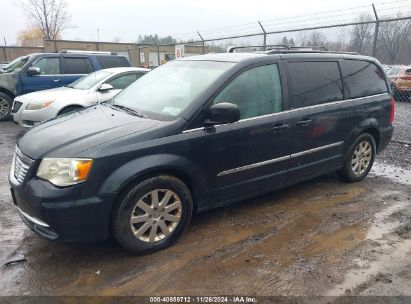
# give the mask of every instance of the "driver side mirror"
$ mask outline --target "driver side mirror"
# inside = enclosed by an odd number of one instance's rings
[[[41,69],[38,67],[29,67],[27,71],[27,74],[30,76],[40,75],[41,73]]]
[[[240,111],[237,105],[230,103],[218,103],[210,107],[209,112],[209,119],[206,120],[205,123],[206,126],[212,126],[218,124],[224,124],[233,123],[239,120],[240,118]]]
[[[107,83],[105,83],[101,85],[98,89],[98,91],[104,93],[114,89],[115,88],[111,85]]]

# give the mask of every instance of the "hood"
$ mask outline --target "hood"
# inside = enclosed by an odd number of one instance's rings
[[[159,124],[158,121],[137,117],[111,108],[104,105],[99,105],[84,109],[74,113],[58,117],[41,124],[29,130],[18,142],[18,146],[22,153],[33,159],[40,159],[46,156],[51,157],[73,157],[83,151],[96,146],[133,133],[137,133],[147,129],[152,128]]]
[[[38,91],[22,95],[17,97],[16,99],[24,103],[29,102],[36,102],[40,103],[52,100],[70,100],[70,101],[78,99],[88,94],[90,90],[79,90],[67,87],[60,87],[46,90]]]

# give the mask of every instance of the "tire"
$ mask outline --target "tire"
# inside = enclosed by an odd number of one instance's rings
[[[5,121],[9,119],[10,117],[13,102],[13,98],[10,96],[4,93],[0,92],[0,121]]]
[[[114,237],[121,246],[133,254],[144,254],[160,250],[169,246],[176,242],[177,240],[187,227],[190,221],[193,209],[192,197],[188,188],[182,181],[174,177],[166,175],[160,175],[148,179],[132,187],[120,200],[113,213],[112,226],[112,232]],[[156,192],[159,204],[155,204]]]
[[[71,113],[81,109],[83,108],[80,106],[68,106],[64,108],[57,114],[60,115]]]
[[[361,180],[365,178],[371,169],[374,161],[376,153],[376,146],[375,141],[372,135],[368,133],[362,133],[356,140],[349,150],[345,158],[343,166],[337,173],[344,181],[351,182],[356,182]]]

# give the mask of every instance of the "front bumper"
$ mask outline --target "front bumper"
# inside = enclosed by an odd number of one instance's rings
[[[46,120],[56,117],[58,113],[58,109],[53,108],[51,105],[42,109],[36,110],[26,110],[27,103],[23,103],[17,112],[12,112],[12,118],[15,123],[21,126],[26,128],[30,128],[35,126]]]
[[[65,242],[95,242],[104,240],[108,238],[110,234],[110,226],[111,212],[115,195],[94,196],[85,198],[81,196],[81,185],[64,188],[58,188],[45,181],[35,178],[33,178],[25,184],[17,186],[10,182],[13,201],[17,208],[22,219],[29,228],[41,236],[50,240]]]

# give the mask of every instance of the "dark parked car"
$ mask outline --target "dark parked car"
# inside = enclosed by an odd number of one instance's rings
[[[394,105],[387,80],[380,65],[374,58],[355,55],[320,52],[282,51],[274,50],[261,53],[232,53],[195,56],[169,62],[141,78],[108,102],[46,122],[32,129],[18,141],[10,175],[11,192],[22,219],[35,232],[48,239],[62,241],[100,241],[113,235],[122,246],[134,253],[145,253],[161,249],[174,243],[189,224],[192,214],[262,194],[298,182],[335,171],[346,181],[355,182],[363,179],[371,169],[376,154],[387,146],[393,131]]]
[[[38,53],[20,57],[1,68],[0,73],[0,121],[8,119],[10,115],[14,97],[24,94],[36,91],[61,87],[71,83],[83,76],[97,70],[115,67],[131,67],[130,62],[126,57],[117,55],[115,53],[105,52],[69,51],[62,51],[59,53]]]

